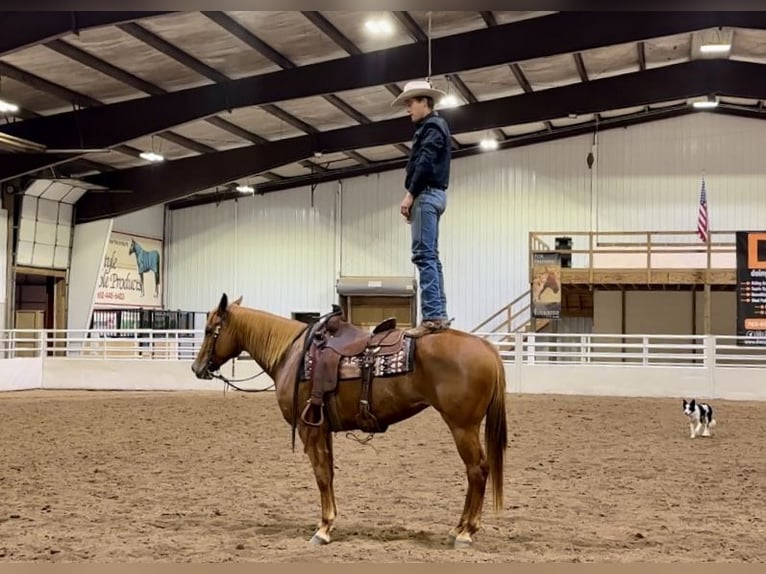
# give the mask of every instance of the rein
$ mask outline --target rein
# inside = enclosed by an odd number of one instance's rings
[[[214,354],[216,341],[220,334],[221,326],[220,324],[215,327],[213,334],[213,340],[209,349],[207,361],[207,370],[211,377],[221,380],[224,384],[223,392],[226,393],[229,386],[241,392],[255,393],[268,391],[276,387],[274,382],[266,388],[258,389],[243,389],[232,383],[238,383],[254,379],[266,373],[264,369],[257,373],[247,378],[231,380],[220,373],[220,368],[215,371],[211,370],[212,360]],[[304,327],[293,340],[297,340],[306,330]]]
[[[270,390],[274,387],[274,383],[267,387],[262,389],[243,389],[232,383],[235,382],[242,382],[254,379],[266,372],[262,370],[262,371],[250,377],[242,379],[236,379],[233,381],[218,372],[209,371],[211,376],[224,382],[224,394],[227,392],[228,386],[242,392],[262,392]]]
[[[292,434],[291,441],[293,452],[295,448],[295,438],[297,423],[298,388],[300,384],[300,373],[303,368],[306,354],[318,329],[332,316],[340,313],[340,309],[337,305],[333,305],[333,310],[322,316],[314,322],[308,324],[294,337],[292,345],[302,336],[307,334],[303,344],[303,351],[296,372],[293,399]],[[213,339],[208,352],[207,363],[207,371],[211,377],[221,380],[224,384],[224,396],[229,386],[241,392],[256,393],[268,391],[275,387],[275,382],[263,389],[243,389],[234,384],[254,379],[264,374],[265,369],[247,378],[231,380],[220,373],[220,367],[214,371],[211,368],[216,342],[221,330],[221,324],[217,324],[213,332]],[[346,437],[366,446],[373,438],[372,433],[365,439],[359,438],[351,432],[347,432]],[[372,445],[373,450],[378,450]]]

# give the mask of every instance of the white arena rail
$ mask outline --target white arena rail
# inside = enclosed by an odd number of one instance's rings
[[[685,397],[766,400],[766,348],[738,346],[736,337],[728,336],[514,333],[476,333],[496,344],[504,360],[508,391],[514,393],[552,393],[618,396]],[[217,380],[199,381],[190,370],[204,335],[200,330],[151,330],[129,329],[104,331],[90,330],[0,330],[0,391],[39,389],[127,390],[223,390],[223,383]],[[260,367],[245,354],[225,366],[222,372],[231,379],[244,379],[260,372]],[[273,382],[266,374],[237,385],[243,388],[266,388]]]

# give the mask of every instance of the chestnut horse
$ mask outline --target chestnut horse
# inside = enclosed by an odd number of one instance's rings
[[[468,486],[463,511],[457,526],[449,532],[455,548],[473,545],[473,536],[479,528],[487,481],[491,478],[495,512],[503,509],[503,468],[507,437],[505,402],[506,383],[502,360],[495,346],[481,337],[451,329],[417,338],[413,353],[413,369],[406,374],[376,379],[371,388],[372,413],[382,425],[389,425],[409,418],[431,406],[438,411],[450,430],[466,469]],[[225,292],[217,306],[208,314],[203,342],[191,369],[199,379],[210,379],[224,363],[246,351],[273,380],[278,405],[286,421],[293,422],[295,380],[302,361],[308,329],[305,323],[266,312],[241,306],[242,297],[230,303]],[[337,512],[333,484],[334,475],[332,433],[326,418],[318,427],[299,422],[297,430],[313,468],[321,500],[321,523],[310,541],[315,544],[329,544]],[[354,424],[360,397],[360,379],[339,382],[335,397],[336,410],[346,429],[358,429]],[[299,389],[300,401],[307,402],[310,384],[302,383]],[[485,433],[486,455],[480,441],[480,425],[486,415]]]

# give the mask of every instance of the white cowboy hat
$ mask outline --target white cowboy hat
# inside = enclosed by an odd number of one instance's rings
[[[419,97],[425,96],[433,98],[435,105],[443,97],[447,94],[432,87],[429,81],[425,80],[416,80],[407,83],[404,88],[403,92],[390,104],[393,107],[404,104],[408,98]]]

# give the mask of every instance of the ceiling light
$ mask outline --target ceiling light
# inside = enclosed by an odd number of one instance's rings
[[[18,105],[8,102],[4,100],[0,100],[0,113],[15,113],[19,111]]]
[[[370,33],[378,35],[389,35],[393,33],[393,27],[389,21],[385,19],[372,19],[365,22],[365,27]]]
[[[697,109],[709,109],[717,107],[718,103],[716,100],[708,100],[706,101],[699,101],[693,102],[692,106]]]
[[[490,138],[486,138],[482,140],[479,145],[481,149],[487,151],[491,150],[495,150],[498,148],[498,144],[497,140]]]
[[[160,155],[153,152],[142,152],[140,155],[141,158],[147,161],[154,162],[159,162],[164,161],[164,157]]]
[[[243,193],[254,193],[254,189],[252,186],[248,185],[241,185],[241,184],[236,187],[236,191]]]
[[[730,50],[732,44],[728,43],[711,43],[709,44],[704,44],[700,46],[700,52],[703,53],[713,54],[716,53],[724,53]]]
[[[458,106],[460,102],[457,97],[453,94],[448,94],[440,100],[439,105],[440,107],[447,108]]]

